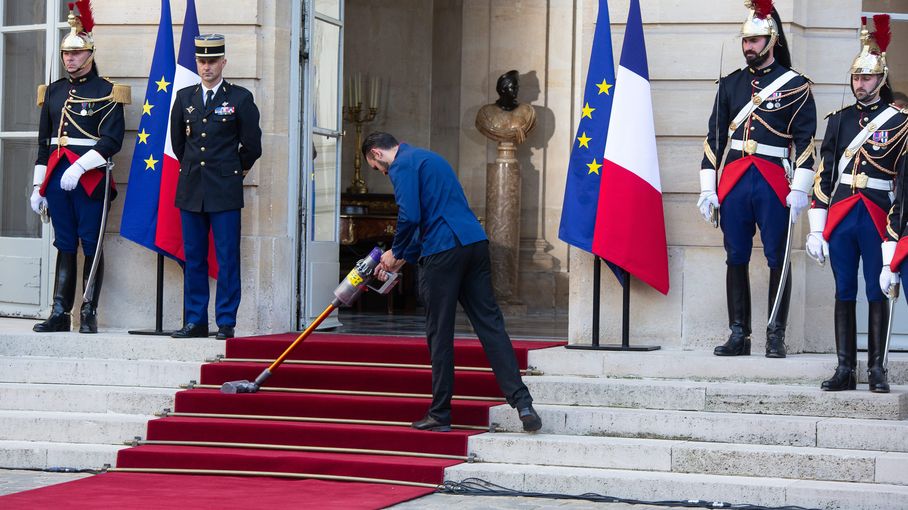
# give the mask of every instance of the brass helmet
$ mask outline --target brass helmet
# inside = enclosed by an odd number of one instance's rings
[[[70,10],[67,21],[70,26],[70,32],[63,39],[60,46],[61,56],[63,51],[78,51],[87,50],[93,53],[79,69],[92,65],[95,47],[91,31],[92,31],[94,23],[89,0],[80,0],[74,3],[69,3]],[[74,13],[74,7],[78,7],[78,15]]]
[[[862,49],[852,62],[850,74],[869,75],[883,74],[888,76],[888,68],[886,60],[886,50],[891,37],[889,22],[889,15],[874,15],[874,25],[875,31],[871,33],[867,27],[867,18],[862,16],[862,24],[860,35]]]
[[[751,10],[742,26],[739,34],[741,38],[754,37],[768,37],[768,41],[763,50],[757,56],[765,60],[772,48],[775,61],[784,67],[792,68],[791,57],[781,20],[771,0],[745,0],[745,7]]]

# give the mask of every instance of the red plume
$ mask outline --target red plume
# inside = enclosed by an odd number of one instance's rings
[[[752,5],[755,11],[755,16],[761,19],[765,19],[769,17],[774,9],[773,4],[773,0],[752,0]]]
[[[861,19],[861,28],[866,27],[867,23],[867,18],[866,16],[862,16]]]
[[[92,13],[92,9],[90,4],[90,0],[79,0],[74,3],[78,8],[79,13],[84,32],[91,32],[93,28],[94,24]]]
[[[887,14],[875,14],[873,17],[875,30],[874,37],[881,52],[886,52],[892,36],[890,26],[890,16]]]

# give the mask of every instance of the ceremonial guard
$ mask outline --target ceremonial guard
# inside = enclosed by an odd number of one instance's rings
[[[240,224],[243,201],[243,179],[262,153],[259,113],[249,90],[225,81],[222,76],[226,64],[224,35],[206,34],[195,38],[196,64],[202,83],[178,90],[171,114],[171,132],[172,148],[181,165],[174,205],[180,209],[185,253],[184,290],[185,326],[171,335],[176,338],[207,337],[209,292],[208,272],[209,230],[213,235],[218,266],[216,304],[217,339],[233,338],[241,295],[240,280]]]
[[[889,74],[885,54],[891,35],[888,15],[876,15],[874,19],[875,32],[870,33],[863,18],[861,35],[862,49],[851,65],[851,88],[857,102],[829,115],[814,192],[815,200],[809,214],[811,230],[807,242],[808,255],[823,263],[828,253],[836,283],[835,310],[835,337],[838,366],[833,376],[822,383],[821,389],[831,391],[852,390],[856,388],[856,329],[855,308],[858,266],[862,264],[869,310],[867,335],[869,388],[873,392],[888,393],[889,387],[883,363],[890,313],[885,299],[891,285],[897,282],[902,256],[894,258],[897,241],[906,235],[905,221],[902,217],[902,199],[893,204],[895,187],[904,196],[904,178],[908,129],[908,112],[892,105],[892,93],[887,79]]]
[[[54,245],[57,249],[53,304],[49,318],[33,327],[36,332],[70,331],[71,325],[71,311],[75,301],[77,250],[81,243],[84,259],[82,277],[85,294],[80,315],[80,333],[97,333],[97,308],[102,285],[104,269],[102,247],[99,242],[106,210],[115,195],[107,166],[109,159],[120,150],[124,135],[123,105],[130,102],[130,87],[113,83],[100,77],[94,60],[93,23],[88,0],[78,1],[79,15],[69,12],[70,33],[64,37],[60,47],[62,62],[69,77],[38,87],[38,104],[41,108],[38,141],[38,154],[34,171],[34,189],[30,200],[32,208],[36,213],[49,215],[54,229]]]
[[[751,10],[741,29],[742,50],[748,66],[721,78],[708,128],[700,174],[701,193],[697,205],[704,219],[722,228],[727,259],[726,287],[730,335],[726,343],[715,348],[714,354],[721,356],[749,355],[751,348],[751,308],[748,269],[756,228],[759,227],[765,256],[770,270],[769,295],[770,322],[767,327],[766,357],[781,358],[786,357],[785,336],[791,285],[789,275],[782,270],[788,255],[786,243],[791,225],[808,205],[808,195],[813,183],[814,137],[816,126],[815,106],[808,79],[791,69],[790,54],[779,17],[770,0],[746,2]],[[722,173],[717,185],[717,174],[721,167]],[[726,159],[721,159],[728,147]]]

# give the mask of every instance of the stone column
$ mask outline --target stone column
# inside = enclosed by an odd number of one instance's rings
[[[501,304],[517,305],[518,284],[517,280],[519,256],[519,232],[521,180],[518,162],[516,158],[516,145],[511,142],[498,142],[498,153],[495,163],[487,164],[486,197],[486,228],[490,246],[492,282],[495,294]]]

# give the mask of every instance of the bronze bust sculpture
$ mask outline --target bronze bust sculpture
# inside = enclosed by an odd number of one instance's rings
[[[535,111],[532,106],[516,101],[519,89],[518,77],[519,73],[514,69],[498,77],[496,88],[499,98],[495,103],[484,106],[478,111],[475,122],[476,127],[483,135],[497,142],[508,142],[518,145],[525,141],[528,133],[534,128],[536,120]]]

